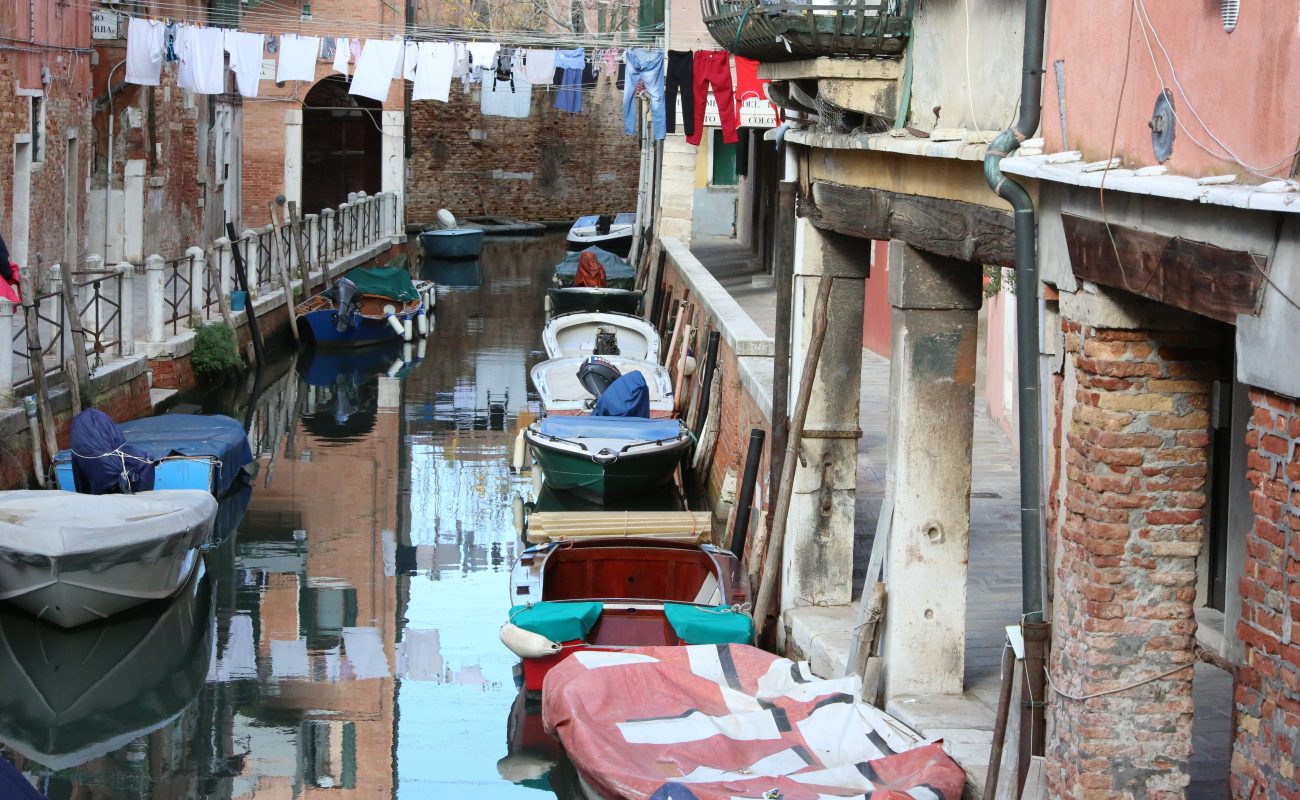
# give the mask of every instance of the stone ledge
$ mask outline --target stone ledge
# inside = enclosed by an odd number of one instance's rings
[[[772,395],[774,379],[774,363],[772,358],[760,357],[743,357],[738,359],[739,378],[748,395],[762,413],[765,420],[770,424],[772,420]]]
[[[661,237],[660,241],[664,252],[692,291],[692,302],[698,302],[713,320],[724,338],[737,357],[755,356],[772,357],[775,351],[775,344],[706,269],[681,241],[672,237]]]
[[[902,75],[901,60],[892,59],[858,59],[825,57],[799,61],[764,63],[759,65],[759,77],[772,80],[809,79],[831,78],[836,79],[876,80],[895,81]]]
[[[930,139],[910,137],[897,137],[886,134],[855,134],[823,133],[810,129],[789,131],[786,135],[786,140],[793,143],[821,149],[865,150],[905,155],[972,161],[983,161],[988,145],[980,142],[968,143],[964,141],[934,141]]]

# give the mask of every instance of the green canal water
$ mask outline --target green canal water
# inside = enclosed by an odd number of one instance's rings
[[[506,576],[520,546],[514,524],[514,497],[532,498],[529,478],[511,475],[508,464],[514,433],[538,411],[529,393],[528,368],[541,360],[542,297],[564,242],[553,237],[487,243],[479,262],[421,266],[440,285],[434,329],[423,348],[382,347],[339,356],[308,352],[269,359],[257,385],[176,398],[180,411],[223,412],[247,421],[258,466],[251,491],[227,502],[233,524],[208,554],[205,574],[172,602],[71,633],[49,628],[8,609],[0,609],[0,752],[51,798],[495,798],[571,796],[572,767],[546,768],[558,757],[518,699],[513,658],[496,635],[510,603]]]

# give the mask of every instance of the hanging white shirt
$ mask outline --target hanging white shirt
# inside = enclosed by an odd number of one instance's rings
[[[177,31],[177,55],[179,62],[177,81],[179,86],[199,94],[219,94],[225,91],[225,57],[223,29],[182,24]]]
[[[448,103],[450,89],[456,58],[454,44],[446,42],[421,42],[418,46],[418,67],[416,72],[412,94],[412,100],[435,100]]]
[[[555,59],[555,51],[551,49],[529,49],[526,53],[524,67],[524,76],[531,83],[535,85],[552,85],[556,68]]]
[[[319,37],[305,37],[294,34],[285,34],[281,36],[279,57],[276,75],[276,83],[293,80],[311,82],[315,82],[316,62],[319,54],[320,42]]]
[[[227,28],[225,35],[224,49],[230,54],[229,63],[230,69],[235,75],[238,90],[242,97],[257,97],[260,78],[265,36],[259,33],[249,33]]]
[[[333,71],[345,75],[349,74],[350,47],[348,38],[338,38],[332,66]]]
[[[472,59],[472,67],[476,69],[481,68],[495,68],[495,57],[500,48],[500,44],[488,42],[472,42],[465,45]]]
[[[370,98],[382,102],[386,100],[403,51],[403,42],[395,40],[374,39],[365,41],[361,56],[356,65],[349,93]]]
[[[527,118],[531,112],[531,84],[520,77],[502,80],[496,78],[494,69],[481,68],[482,89],[480,107],[481,113],[486,116],[498,116],[516,118]]]
[[[160,80],[166,24],[161,21],[153,21],[133,16],[128,23],[125,79],[127,83],[142,85],[157,86]]]
[[[406,41],[404,49],[404,57],[403,78],[414,82],[417,72],[419,55],[417,42]]]

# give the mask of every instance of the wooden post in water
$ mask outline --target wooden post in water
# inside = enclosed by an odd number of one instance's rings
[[[61,299],[65,317],[68,322],[66,330],[70,331],[71,340],[69,345],[73,352],[74,371],[71,375],[70,386],[76,395],[83,381],[88,380],[89,368],[85,348],[85,337],[82,322],[76,301],[71,268],[65,265],[60,274],[61,290]]]
[[[264,362],[264,347],[257,321],[251,289],[242,256],[235,244],[237,238],[233,223],[227,222],[227,229],[228,235],[232,242],[232,254],[237,278],[242,289],[246,294],[245,310],[248,320],[255,357],[258,365]]]
[[[292,278],[289,268],[284,259],[272,259],[277,266],[280,280],[284,286],[286,312],[289,326],[296,344],[300,344],[300,335],[296,325],[295,314],[296,303],[292,283]],[[281,224],[279,215],[276,210],[275,201],[269,201],[268,206],[272,222],[274,240],[272,254],[279,253],[281,231]],[[306,288],[304,283],[303,289],[305,293]]]
[[[44,429],[44,439],[48,457],[48,463],[52,464],[58,451],[55,433],[55,422],[49,406],[48,388],[46,383],[43,356],[39,333],[39,313],[35,304],[36,292],[30,274],[22,271],[20,277],[21,298],[24,310],[29,359],[35,390],[37,407],[41,425]]]
[[[291,227],[291,233],[297,254],[301,276],[303,295],[304,299],[311,297],[310,280],[311,266],[307,256],[303,241],[305,233],[305,224],[299,213],[297,202],[292,200],[287,203]]]

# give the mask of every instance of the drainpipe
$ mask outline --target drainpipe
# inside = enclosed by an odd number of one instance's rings
[[[1021,701],[1021,734],[1018,785],[1023,788],[1031,755],[1043,755],[1045,740],[1045,671],[1050,629],[1044,617],[1044,609],[1040,387],[1038,364],[1039,310],[1035,208],[1026,189],[1002,173],[1001,162],[1037,131],[1041,117],[1046,0],[1026,0],[1021,98],[1018,122],[992,140],[984,161],[985,178],[992,190],[1012,205],[1014,216],[1017,348],[1020,494],[1021,498],[1022,617],[1026,680]]]

